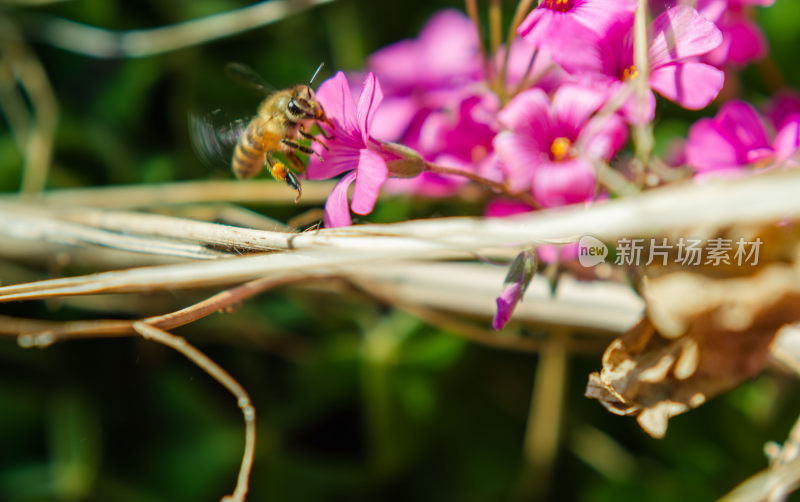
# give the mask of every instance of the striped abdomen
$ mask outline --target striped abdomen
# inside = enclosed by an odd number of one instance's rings
[[[232,161],[232,169],[237,178],[249,178],[256,175],[263,167],[266,161],[267,146],[265,140],[259,118],[255,118],[250,122],[245,131],[237,143],[234,150]]]

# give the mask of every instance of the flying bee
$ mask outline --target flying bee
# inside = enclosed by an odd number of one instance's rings
[[[301,137],[319,143],[326,149],[325,144],[309,132],[308,127],[322,122],[333,128],[310,85],[322,67],[318,67],[308,84],[300,84],[288,89],[269,92],[270,88],[252,69],[237,63],[227,65],[227,72],[235,80],[268,95],[258,106],[257,114],[248,121],[242,120],[231,121],[222,127],[215,127],[210,120],[191,117],[192,141],[205,159],[223,156],[226,148],[235,142],[232,155],[228,157],[233,171],[237,178],[243,179],[254,177],[265,165],[274,178],[284,182],[297,191],[297,201],[301,194],[301,184],[294,172],[303,173],[306,167],[297,155],[297,151],[310,155],[319,155],[312,148],[298,142]],[[290,165],[291,169],[272,156],[279,151]],[[320,126],[322,136],[329,137]]]

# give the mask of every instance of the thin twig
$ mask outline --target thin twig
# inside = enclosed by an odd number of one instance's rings
[[[650,94],[649,79],[650,70],[648,56],[649,41],[647,31],[648,7],[648,0],[639,0],[634,19],[634,62],[637,75],[633,80],[636,91],[637,105],[636,115],[647,109]],[[643,165],[647,165],[653,149],[654,141],[651,123],[639,120],[633,127],[633,134],[635,141],[636,156]]]
[[[501,0],[489,0],[489,50],[490,58],[494,58],[498,52],[502,38],[502,5]],[[496,83],[499,87],[502,83],[499,79]]]
[[[445,175],[460,176],[481,184],[510,197],[516,198],[532,207],[541,209],[542,206],[533,196],[526,192],[515,193],[510,191],[505,184],[488,179],[476,173],[463,169],[440,165],[426,162],[426,169],[430,172]]]
[[[126,235],[122,233],[109,231],[92,226],[62,221],[44,214],[36,214],[35,210],[25,211],[0,209],[0,235],[14,238],[73,245],[91,245],[132,252],[204,260],[222,257],[222,253],[207,248],[203,243],[197,244],[177,241],[168,234],[153,234],[146,236]]]
[[[44,348],[61,341],[80,338],[109,337],[123,337],[135,334],[133,323],[140,322],[166,330],[186,325],[240,302],[244,301],[264,291],[303,279],[302,277],[275,279],[260,278],[218,293],[204,300],[183,309],[162,315],[135,320],[88,320],[56,322],[14,318],[0,315],[0,335],[16,336],[19,346]]]
[[[483,63],[486,81],[492,81],[494,70],[491,62],[492,60],[487,53],[484,32],[480,20],[476,0],[465,0],[466,12],[472,21],[476,31],[479,43],[480,56]]]
[[[232,494],[222,498],[222,502],[243,502],[248,490],[249,478],[254,456],[256,427],[255,420],[255,409],[246,390],[227,372],[211,359],[181,337],[176,336],[145,322],[134,322],[133,327],[143,338],[156,341],[179,352],[217,381],[236,397],[238,406],[242,411],[245,424],[245,444],[240,469],[235,488]]]
[[[38,203],[60,207],[71,206],[102,208],[140,208],[209,202],[252,203],[268,205],[283,205],[294,200],[295,194],[284,185],[271,180],[215,180],[205,181],[177,182],[160,184],[151,184],[52,190],[44,191],[37,199]],[[324,202],[334,186],[333,182],[304,183],[302,200],[298,204],[316,205]],[[15,195],[0,195],[0,201],[12,201],[20,199]]]
[[[541,353],[537,366],[532,391],[524,442],[524,471],[521,475],[519,489],[522,500],[541,500],[545,498],[560,440],[564,396],[566,385],[569,354],[567,348],[571,333],[561,327],[551,334]]]
[[[58,114],[57,102],[43,66],[25,44],[15,25],[8,18],[0,18],[0,32],[4,33],[3,55],[9,60],[13,72],[31,104],[34,120],[32,124],[33,128],[25,134],[24,167],[21,189],[22,193],[28,196],[39,193],[45,187],[50,166]]]
[[[522,0],[518,2],[507,36],[505,51],[499,76],[500,88],[503,92],[503,96],[505,96],[506,84],[506,80],[512,44],[516,36],[516,31],[530,10],[533,0]],[[526,78],[533,66],[538,49],[532,58],[527,70],[520,80],[522,83]]]
[[[512,98],[526,89],[532,86],[534,82],[548,71],[556,65],[551,65],[543,71],[535,75],[531,75],[537,59],[540,53],[538,48],[536,48],[531,56],[525,71],[521,76],[518,83],[510,94],[509,99]]]
[[[37,33],[42,40],[54,46],[84,55],[101,58],[127,58],[146,57],[186,48],[237,34],[278,21],[292,14],[333,1],[331,0],[271,0],[197,19],[158,28],[126,31],[122,32],[94,27],[59,18],[43,17],[38,18]]]
[[[25,100],[17,84],[11,59],[7,57],[0,57],[0,111],[7,121],[12,137],[17,148],[20,152],[24,152],[30,125],[32,119],[25,103]]]

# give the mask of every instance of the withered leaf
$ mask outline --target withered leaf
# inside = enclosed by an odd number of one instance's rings
[[[604,353],[601,371],[590,374],[586,395],[599,400],[609,411],[622,415],[635,415],[641,427],[653,437],[664,437],[670,418],[702,404],[709,398],[726,391],[759,373],[768,361],[771,345],[777,332],[783,325],[800,321],[800,274],[795,264],[773,263],[749,275],[723,278],[707,276],[698,272],[674,272],[645,280],[643,292],[647,305],[645,317],[634,327],[611,344]]]

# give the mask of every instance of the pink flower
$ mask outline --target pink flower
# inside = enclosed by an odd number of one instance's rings
[[[499,115],[500,120],[510,129],[501,133],[495,138],[494,146],[505,166],[507,183],[512,191],[531,190],[532,194],[542,205],[550,207],[592,200],[595,196],[596,182],[593,159],[610,159],[623,145],[627,136],[627,127],[617,115],[606,118],[587,139],[582,137],[590,118],[605,101],[605,93],[595,89],[573,84],[566,84],[559,88],[551,101],[541,89],[532,89],[522,92],[509,102]],[[580,138],[585,144],[583,151],[575,153],[572,147]]]
[[[704,60],[712,65],[719,66],[730,63],[738,65],[743,65],[751,61],[763,58],[766,54],[768,49],[766,39],[759,26],[749,18],[747,12],[750,5],[770,6],[775,0],[699,0],[697,4],[698,11],[707,19],[715,23],[723,35],[723,41],[720,46],[705,56]]]
[[[464,96],[464,87],[480,81],[482,77],[482,66],[478,33],[473,23],[466,15],[455,9],[447,9],[436,14],[425,24],[417,38],[399,41],[372,54],[367,61],[367,68],[376,74],[385,87],[387,100],[379,112],[375,136],[385,140],[394,141],[400,140],[408,128],[419,122],[430,111],[452,106]]]
[[[700,109],[709,104],[717,95],[722,87],[724,79],[723,72],[714,67],[697,61],[698,57],[708,53],[722,43],[722,35],[715,25],[704,18],[695,9],[685,6],[676,6],[659,15],[651,25],[648,55],[650,87],[668,99],[688,109]],[[591,35],[585,30],[572,30],[564,39],[564,48],[554,55],[565,70],[571,73],[587,75],[617,91],[622,83],[639,75],[633,60],[633,16],[622,17],[601,36]],[[654,112],[652,100],[650,109],[635,111],[628,109],[626,115],[637,122],[651,120]]]
[[[636,0],[545,0],[539,2],[539,6],[530,12],[517,31],[527,42],[537,47],[542,47],[555,51],[562,51],[561,42],[567,28],[574,26],[602,35],[616,20],[619,15],[629,15],[636,10]]]
[[[347,197],[348,188],[355,181],[351,206],[354,213],[365,215],[372,211],[380,188],[388,176],[387,160],[391,160],[393,156],[382,149],[380,143],[370,137],[370,129],[375,113],[383,98],[380,84],[372,73],[368,74],[357,105],[354,100],[347,80],[341,71],[334,76],[322,83],[317,93],[317,98],[324,108],[329,119],[334,123],[333,138],[326,141],[329,150],[323,151],[324,161],[312,155],[306,175],[310,179],[327,179],[346,173],[335,186],[325,203],[325,223],[327,227],[347,226],[351,224],[351,220]]]
[[[521,300],[525,290],[519,282],[514,282],[505,286],[501,294],[496,300],[497,311],[492,321],[492,329],[499,330],[503,328],[510,318],[517,305]]]
[[[771,141],[761,117],[751,105],[742,101],[732,101],[725,104],[714,119],[701,119],[691,127],[685,153],[688,164],[702,174],[711,172],[727,174],[734,173],[748,167],[782,163],[791,157],[797,150],[800,145],[800,117],[796,116],[785,123]]]
[[[502,329],[508,321],[517,305],[522,299],[530,283],[535,276],[537,263],[535,251],[530,250],[523,250],[515,259],[511,265],[507,274],[504,280],[504,288],[500,295],[496,300],[497,310],[492,322],[493,329],[498,330]]]
[[[777,129],[781,129],[790,121],[795,121],[800,120],[800,94],[793,91],[784,91],[779,93],[772,100],[765,108],[765,113],[770,120],[773,126]]]
[[[512,40],[505,82],[507,91],[511,94],[521,82],[523,78],[527,78],[528,87],[534,85],[549,93],[573,78],[556,64],[550,51],[532,44],[520,37],[516,37]],[[494,59],[495,69],[498,73],[505,59],[505,46],[500,46]]]
[[[464,14],[453,8],[436,13],[425,25],[417,38],[400,41],[376,52],[369,57],[367,65],[380,79],[386,93],[386,99],[376,115],[376,126],[371,133],[382,140],[396,141],[418,152],[425,159],[432,162],[474,171],[490,156],[492,140],[499,127],[495,116],[499,106],[498,99],[482,85],[483,65],[481,60],[479,35],[472,21]],[[465,182],[463,178],[428,173],[412,178],[391,180],[386,188],[398,191],[411,191],[430,196],[445,196],[454,194]]]

